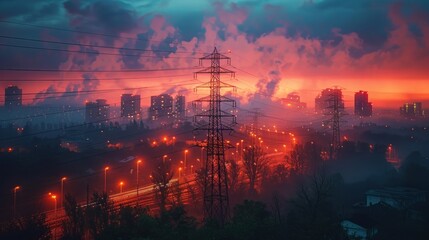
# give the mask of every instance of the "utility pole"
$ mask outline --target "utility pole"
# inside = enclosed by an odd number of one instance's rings
[[[207,131],[206,159],[205,164],[205,178],[203,202],[205,219],[215,221],[222,227],[229,216],[229,200],[228,193],[227,172],[225,158],[225,144],[223,135],[223,131],[233,131],[232,125],[236,123],[236,116],[232,113],[222,109],[225,105],[230,104],[232,108],[236,108],[236,101],[221,95],[221,88],[236,88],[232,85],[222,82],[220,78],[222,74],[228,74],[232,77],[236,76],[234,72],[221,66],[221,60],[226,60],[229,66],[231,58],[219,53],[215,47],[212,53],[200,59],[199,63],[201,67],[203,61],[210,61],[211,66],[195,73],[195,77],[200,74],[206,74],[210,75],[210,81],[197,87],[197,89],[202,88],[208,88],[210,91],[210,95],[199,99],[194,102],[208,103],[208,109],[199,113],[194,116],[194,121],[196,124],[196,130],[200,130]],[[232,119],[231,124],[226,124],[221,120],[225,118]],[[206,118],[209,123],[196,122],[201,118]]]

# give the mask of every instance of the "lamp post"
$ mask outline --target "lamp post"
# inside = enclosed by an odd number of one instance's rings
[[[187,155],[188,151],[187,148],[184,152],[184,174],[186,177],[187,167]]]
[[[61,207],[63,207],[64,203],[64,182],[67,178],[66,177],[62,177],[61,180]]]
[[[240,141],[241,145],[240,143],[241,150],[240,151],[240,157],[239,155],[240,159],[241,160],[242,160],[243,154],[243,144],[244,140],[242,138]]]
[[[54,201],[54,217],[56,221],[57,215],[57,196],[55,195],[51,195],[51,193],[48,193],[52,196],[51,197]],[[58,227],[54,227],[54,239],[56,239],[56,228]]]
[[[167,158],[167,155],[163,155],[163,163],[165,163],[165,159]]]
[[[178,171],[179,169],[179,179],[178,180],[180,184],[181,175],[182,167],[179,167]]]
[[[122,180],[119,184],[120,188],[120,193],[122,193],[124,183]]]
[[[137,206],[139,202],[139,164],[143,161],[139,160],[138,160],[136,164],[137,164],[136,169],[136,179],[137,191],[136,189],[137,195]]]
[[[18,189],[19,191],[20,187],[21,186],[15,186],[13,190],[13,194],[14,192],[13,197],[13,216],[15,219],[16,215],[16,194]]]
[[[51,195],[51,198],[54,199],[54,215],[56,219],[57,213],[57,196],[55,195]]]
[[[107,172],[109,169],[109,167],[105,167],[104,170],[104,191],[107,195],[107,189],[106,185],[107,181]]]
[[[201,147],[201,159],[200,157],[201,161],[201,167],[205,166],[204,165],[204,156],[203,155],[204,147]]]
[[[239,147],[240,143],[238,141],[236,144],[236,161],[240,160],[239,159]]]

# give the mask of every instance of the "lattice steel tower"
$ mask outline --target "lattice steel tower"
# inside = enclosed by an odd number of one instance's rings
[[[212,220],[223,226],[229,215],[229,206],[227,174],[227,170],[225,162],[225,148],[227,147],[224,141],[223,131],[232,131],[232,124],[236,123],[235,111],[229,112],[225,109],[229,105],[233,110],[236,106],[235,100],[226,97],[221,95],[221,88],[229,87],[235,89],[235,87],[221,81],[221,74],[229,74],[232,78],[236,73],[221,66],[221,60],[226,60],[229,66],[231,58],[219,53],[215,47],[212,53],[199,59],[200,67],[204,61],[211,61],[211,66],[195,73],[195,76],[202,74],[210,74],[210,81],[196,88],[208,88],[210,91],[210,95],[195,101],[200,103],[200,107],[203,103],[208,104],[207,109],[199,113],[194,116],[194,121],[197,125],[196,130],[202,130],[207,131],[207,135],[206,152],[207,156],[205,164],[205,177],[203,202],[204,206],[204,215],[206,220]],[[221,119],[230,118],[230,123],[228,124]],[[196,121],[204,117],[209,122]]]
[[[329,98],[330,106],[327,108],[330,109],[329,114],[332,116],[330,120],[332,123],[332,137],[330,145],[330,159],[334,159],[338,157],[338,152],[341,146],[340,127],[341,108],[340,106],[342,98],[341,92],[337,91],[330,95],[330,100]]]

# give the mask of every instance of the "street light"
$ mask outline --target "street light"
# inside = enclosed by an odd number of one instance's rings
[[[139,160],[138,160],[136,164],[137,164],[136,173],[137,176],[136,177],[137,191],[136,189],[137,193],[137,205],[139,201],[139,164],[143,161]]]
[[[54,217],[56,220],[57,216],[57,197],[56,195],[52,195],[50,192],[49,194],[54,201]],[[56,227],[54,227],[54,239],[56,239]]]
[[[163,155],[163,163],[165,163],[165,159],[167,158],[167,155]]]
[[[122,193],[124,183],[122,180],[119,184],[120,188],[120,193]]]
[[[186,175],[187,167],[187,155],[188,151],[187,148],[184,152],[184,175]]]
[[[51,198],[54,199],[54,213],[56,219],[57,213],[57,196],[55,195],[51,195]]]
[[[236,161],[240,160],[238,159],[239,157],[239,148],[240,144],[238,141],[236,144]]]
[[[182,167],[179,167],[178,171],[179,169],[179,179],[178,180],[180,184],[181,175]]]
[[[240,144],[241,142],[240,147],[241,147],[240,154],[240,161],[243,157],[243,144],[244,140],[242,138],[240,141]]]
[[[203,166],[204,158],[203,154],[204,148],[205,147],[201,147],[201,158],[200,158],[202,162],[201,163]]]
[[[16,215],[16,193],[18,189],[19,191],[20,187],[21,186],[15,186],[13,190],[13,194],[14,192],[13,197],[14,198],[13,201],[14,199],[13,204],[14,204],[13,207],[13,216],[15,219]]]
[[[67,178],[66,177],[62,177],[61,180],[61,207],[63,207],[64,203],[64,182]]]
[[[107,181],[107,172],[109,169],[109,167],[105,167],[104,170],[104,191],[107,195],[106,181],[107,183],[106,179]]]

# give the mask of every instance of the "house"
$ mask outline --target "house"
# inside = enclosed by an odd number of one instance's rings
[[[368,240],[373,238],[374,236],[378,231],[374,226],[374,223],[369,217],[361,215],[363,216],[356,216],[352,218],[347,220],[343,220],[341,223],[342,228],[346,231],[347,235],[352,239],[357,239]]]
[[[426,202],[426,197],[425,192],[420,190],[409,188],[398,187],[396,188],[386,188],[380,189],[370,190],[366,192],[366,206],[371,206],[376,204],[382,202],[393,207],[397,209],[402,209],[407,208],[412,205],[419,202]]]

